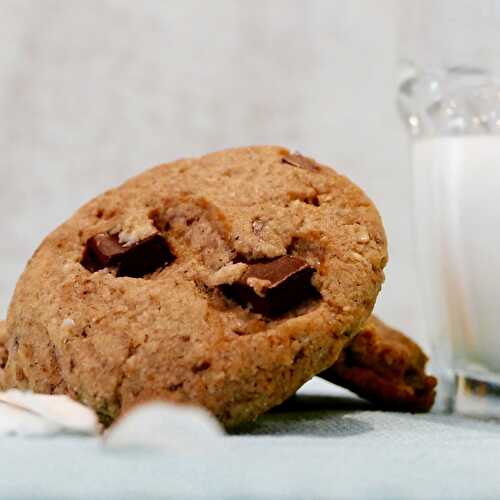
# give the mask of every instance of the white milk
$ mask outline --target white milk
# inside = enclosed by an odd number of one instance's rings
[[[432,138],[415,141],[413,148],[413,160],[415,180],[417,235],[417,246],[427,328],[432,338],[434,363],[439,367],[449,367],[450,363],[457,369],[487,369],[500,374],[500,137],[491,135]]]

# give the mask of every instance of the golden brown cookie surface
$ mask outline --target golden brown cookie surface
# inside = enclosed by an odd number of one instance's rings
[[[389,327],[374,316],[372,316],[351,343],[342,353],[333,367],[319,375],[327,380],[351,390],[361,396],[387,409],[415,412],[429,411],[434,403],[436,379],[426,374],[425,369],[427,358],[418,345],[400,332]]]
[[[89,202],[41,243],[19,281],[7,318],[9,357],[5,372],[7,385],[49,393],[67,393],[93,407],[105,418],[114,419],[121,411],[144,399],[161,398],[181,402],[195,402],[208,408],[228,426],[249,420],[289,397],[307,380],[330,365],[370,313],[383,280],[383,268],[387,259],[384,230],[375,207],[359,188],[334,171],[277,146],[234,149],[156,167]]]

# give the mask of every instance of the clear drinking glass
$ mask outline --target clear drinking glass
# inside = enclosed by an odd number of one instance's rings
[[[425,319],[426,337],[430,340],[432,367],[440,381],[436,408],[484,417],[500,417],[500,0],[416,0],[400,2],[400,78],[398,89],[398,106],[411,139],[417,250],[421,298]]]

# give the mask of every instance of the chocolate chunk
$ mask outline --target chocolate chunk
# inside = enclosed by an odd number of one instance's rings
[[[106,233],[101,233],[90,238],[87,242],[82,261],[82,265],[90,271],[94,272],[107,267],[111,267],[117,265],[121,256],[126,253],[127,249],[119,244],[118,235],[110,235]]]
[[[102,233],[90,238],[87,242],[82,261],[82,265],[92,273],[107,267],[117,267],[117,276],[142,277],[171,262],[174,258],[164,238],[158,233],[128,246],[122,245],[119,241],[118,235],[111,235],[107,233]]]
[[[129,251],[125,253],[119,265],[117,275],[118,276],[140,277],[153,272],[159,268],[168,264],[174,260],[174,257],[170,250],[166,241],[160,234],[155,235],[140,241],[129,247]]]
[[[238,281],[232,285],[223,285],[223,290],[226,295],[243,305],[249,305],[253,311],[268,316],[275,316],[285,312],[304,300],[319,295],[311,283],[311,278],[315,270],[303,260],[295,257],[283,256],[275,259],[249,264],[248,268]]]
[[[282,158],[282,162],[299,168],[303,168],[308,170],[315,171],[319,170],[319,167],[313,159],[306,157],[298,153],[292,154],[286,156]]]

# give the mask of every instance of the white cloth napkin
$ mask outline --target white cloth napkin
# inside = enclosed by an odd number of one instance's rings
[[[189,406],[168,404],[164,402],[152,402],[136,407],[115,423],[104,435],[104,442],[107,447],[112,449],[135,448],[152,448],[183,452],[203,449],[204,445],[210,444],[215,445],[226,434],[216,419],[203,409]]]
[[[94,435],[99,433],[100,427],[96,414],[85,406],[63,395],[43,395],[13,389],[5,392],[0,392],[0,434],[14,434],[28,436],[37,436],[64,433],[70,433]]]
[[[152,402],[138,406],[117,421],[103,436],[105,446],[111,449],[134,448],[158,448],[183,451],[200,449],[200,443],[211,443],[223,436],[224,432],[219,423],[204,409],[192,406],[176,405],[163,402]],[[0,393],[0,435],[45,436],[60,434],[76,434],[99,435],[102,429],[94,412],[89,408],[65,396],[59,395],[45,395],[15,390]]]

